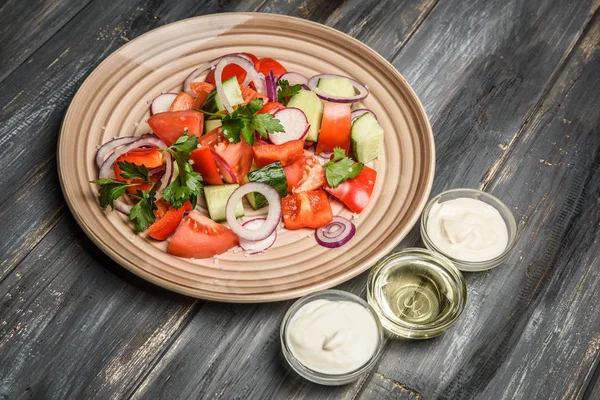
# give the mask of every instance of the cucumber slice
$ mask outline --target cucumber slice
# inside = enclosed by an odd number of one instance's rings
[[[219,127],[222,126],[222,122],[221,119],[216,119],[212,120],[205,120],[204,125],[204,133],[207,133],[214,129]]]
[[[227,185],[205,186],[203,188],[209,213],[211,219],[217,222],[226,220],[226,208],[227,202],[230,196],[239,186],[238,184],[225,184]],[[235,217],[237,218],[245,216],[244,211],[243,204],[240,200],[236,206],[235,211]]]
[[[302,90],[300,92],[290,98],[287,107],[295,107],[301,109],[305,114],[310,125],[306,140],[310,142],[316,142],[318,139],[324,105],[320,98],[312,91]]]
[[[236,76],[233,76],[223,82],[223,89],[232,107],[243,103],[244,101],[240,87]],[[201,109],[213,113],[225,110],[224,106],[220,100],[215,87],[209,94],[202,105]]]
[[[336,97],[351,97],[356,95],[355,89],[350,80],[346,78],[341,77],[337,78],[320,78],[316,86],[323,92],[329,95]]]
[[[353,152],[358,162],[367,163],[373,160],[383,153],[383,148],[384,132],[372,113],[366,113],[356,119],[352,125],[351,134],[351,143]]]
[[[281,164],[278,160],[277,162],[267,165],[254,171],[249,172],[247,176],[249,182],[259,182],[266,183],[273,187],[278,192],[281,197],[287,196],[288,188],[286,176]],[[246,195],[246,198],[254,210],[258,209],[268,205],[266,198],[261,194],[252,192]]]

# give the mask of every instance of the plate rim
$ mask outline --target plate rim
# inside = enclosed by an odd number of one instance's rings
[[[430,195],[434,179],[436,163],[435,153],[435,142],[429,118],[417,94],[401,73],[385,58],[363,42],[341,31],[320,23],[292,16],[259,12],[227,12],[209,14],[182,19],[156,28],[146,32],[116,49],[93,69],[79,87],[72,99],[63,117],[57,141],[57,167],[60,186],[69,210],[79,226],[90,240],[106,255],[125,269],[147,281],[167,290],[199,299],[232,303],[264,303],[294,299],[316,291],[331,288],[349,280],[364,272],[395,248],[415,226]],[[416,211],[404,226],[403,232],[390,237],[388,245],[370,254],[364,262],[318,282],[276,292],[242,294],[211,292],[211,298],[204,297],[195,292],[194,288],[158,276],[130,263],[125,257],[104,244],[95,232],[86,225],[75,210],[72,199],[67,196],[61,168],[62,157],[60,149],[66,128],[65,124],[73,110],[75,102],[86,84],[100,67],[111,62],[118,52],[129,46],[135,45],[137,40],[147,35],[154,34],[163,29],[171,28],[177,24],[184,24],[192,20],[222,18],[226,19],[232,16],[242,16],[288,20],[292,23],[317,27],[345,37],[371,56],[378,59],[383,64],[405,91],[410,101],[408,105],[415,108],[418,122],[422,125],[427,141],[431,145],[421,149],[423,155],[429,158],[429,173],[424,175],[424,190],[410,202],[416,206]]]

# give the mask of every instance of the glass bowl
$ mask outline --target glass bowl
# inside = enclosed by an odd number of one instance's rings
[[[316,383],[333,386],[346,384],[356,380],[368,373],[375,364],[381,353],[384,342],[384,331],[377,315],[367,302],[359,297],[348,292],[337,290],[323,290],[303,297],[296,301],[290,308],[285,315],[282,321],[280,331],[280,337],[283,353],[285,358],[291,367],[300,375],[306,379]],[[300,361],[295,356],[290,348],[288,341],[288,329],[291,322],[298,311],[305,305],[313,301],[322,299],[332,301],[349,301],[360,305],[366,309],[373,317],[377,325],[378,337],[378,341],[376,349],[367,362],[357,369],[341,374],[330,374],[316,371],[306,366]]]
[[[394,336],[412,339],[427,339],[443,334],[454,324],[464,309],[467,296],[465,280],[459,270],[445,257],[430,250],[419,248],[407,248],[389,255],[378,262],[370,272],[368,280],[368,301],[378,315],[383,327]]]
[[[516,242],[518,234],[516,221],[512,212],[506,205],[493,195],[476,189],[461,188],[446,191],[439,194],[430,200],[425,207],[421,217],[420,231],[424,243],[427,248],[443,255],[449,259],[462,271],[481,271],[490,269],[503,263],[509,255],[513,248]],[[506,225],[508,236],[508,242],[506,247],[501,254],[488,260],[480,261],[471,261],[459,259],[448,254],[435,245],[431,239],[427,231],[427,226],[429,215],[433,205],[458,198],[469,198],[481,201],[495,208],[500,214]]]

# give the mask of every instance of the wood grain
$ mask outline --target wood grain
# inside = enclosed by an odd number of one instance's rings
[[[26,60],[50,38],[58,32],[65,24],[90,3],[91,0],[63,0],[50,2],[46,1],[31,1],[25,2],[17,0],[5,0],[0,7],[0,61],[0,82]]]
[[[344,2],[267,1],[262,9],[321,21],[352,34],[390,58],[416,89],[432,120],[437,142],[438,164],[434,193],[452,186],[487,187],[513,207],[523,230],[521,242],[507,265],[487,272],[468,275],[469,305],[458,325],[446,336],[426,342],[389,342],[378,368],[367,378],[343,388],[316,387],[288,370],[279,351],[278,326],[289,302],[260,305],[230,305],[198,302],[162,291],[132,276],[104,256],[88,241],[64,209],[54,170],[54,151],[59,122],[72,94],[95,65],[125,41],[163,23],[202,13],[259,6],[262,2],[125,2],[108,6],[95,0],[34,53],[35,62],[22,64],[0,84],[0,169],[21,171],[19,175],[0,175],[0,202],[10,206],[1,212],[0,274],[0,398],[160,397],[181,398],[198,394],[220,398],[375,398],[509,398],[578,397],[591,382],[586,398],[597,399],[598,389],[598,305],[598,144],[598,16],[576,45],[599,2],[454,1],[413,3],[377,2],[351,0]],[[345,290],[363,294],[366,280],[366,273],[340,286]],[[420,238],[416,229],[399,247],[417,244]],[[33,145],[25,134],[38,138]]]

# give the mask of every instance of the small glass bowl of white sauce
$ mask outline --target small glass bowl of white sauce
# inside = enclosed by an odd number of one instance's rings
[[[481,271],[493,268],[503,263],[506,259],[515,245],[517,237],[517,224],[513,214],[509,208],[497,198],[488,193],[474,189],[461,188],[446,191],[439,194],[430,200],[425,207],[421,219],[420,231],[424,243],[427,248],[443,255],[449,259],[462,271]]]
[[[348,384],[360,378],[370,371],[379,357],[384,343],[384,330],[376,314],[366,301],[350,293],[338,290],[324,290],[302,297],[293,304],[284,316],[281,326],[280,335],[283,354],[289,364],[299,375],[313,382],[331,386]]]

